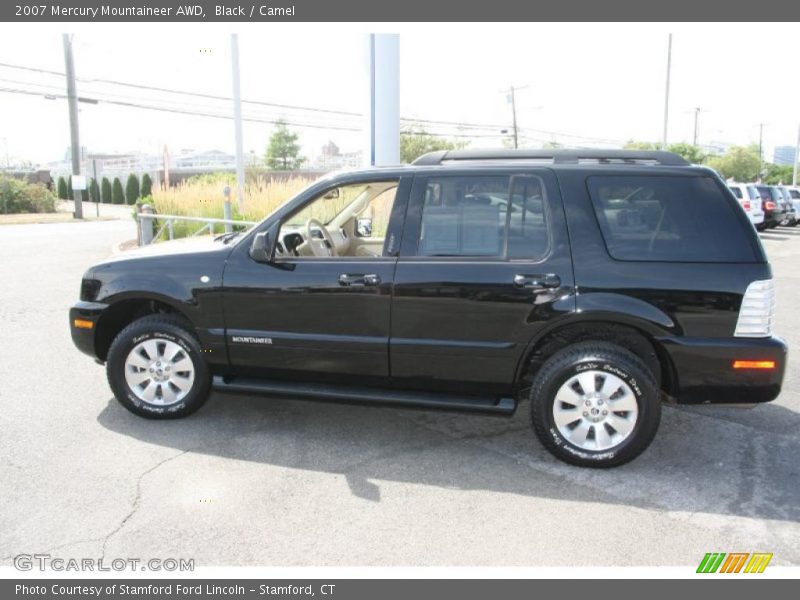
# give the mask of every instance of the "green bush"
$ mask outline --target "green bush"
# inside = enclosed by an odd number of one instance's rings
[[[89,193],[91,201],[96,203],[100,203],[100,191],[98,183],[96,179],[92,179],[89,186]]]
[[[111,183],[107,177],[103,177],[101,183],[101,201],[108,204],[112,203],[112,188]]]
[[[19,213],[35,213],[56,212],[56,196],[42,184],[30,184],[15,178],[0,176],[0,209],[4,214]]]
[[[113,181],[112,190],[112,200],[113,204],[125,204],[125,197],[122,185],[119,179],[115,177]]]
[[[152,195],[152,180],[149,174],[145,173],[142,177],[140,195],[143,199]]]
[[[74,193],[72,185],[72,177],[70,176],[67,181],[67,198],[71,200],[74,199]]]
[[[63,176],[59,176],[57,183],[57,190],[58,198],[64,200],[68,199],[68,188],[66,180]]]
[[[128,177],[125,190],[125,196],[128,204],[132,205],[139,199],[140,189],[139,184],[139,180],[135,174],[131,173]]]

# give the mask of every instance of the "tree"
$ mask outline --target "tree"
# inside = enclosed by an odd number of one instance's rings
[[[630,140],[623,146],[624,149],[629,150],[659,150],[662,146],[656,142],[638,141]]]
[[[128,204],[134,204],[139,198],[140,189],[139,184],[139,179],[135,174],[131,173],[128,177],[126,184],[125,191],[125,197]]]
[[[714,169],[726,179],[733,179],[740,182],[747,182],[756,180],[759,175],[759,167],[760,161],[757,149],[750,147],[731,146],[724,156],[716,157],[711,157],[708,161],[708,165]]]
[[[101,183],[101,198],[102,202],[108,204],[112,203],[112,187],[110,182],[107,177],[103,177]]]
[[[691,164],[703,164],[707,157],[700,147],[692,144],[684,143],[676,143],[668,146],[667,150],[681,156]]]
[[[58,198],[64,200],[69,198],[68,193],[68,186],[66,181],[63,176],[59,176],[57,183],[57,194]]]
[[[100,192],[97,180],[93,178],[90,183],[89,189],[89,193],[91,201],[96,203],[100,203]]]
[[[141,189],[140,194],[142,198],[148,197],[152,195],[152,180],[149,174],[145,173],[142,177],[141,184]]]
[[[465,142],[450,140],[433,136],[427,133],[424,129],[412,126],[401,132],[400,139],[400,157],[402,163],[411,163],[417,158],[429,152],[461,149],[467,146]]]
[[[115,177],[113,181],[112,190],[112,202],[115,204],[125,204],[125,198],[123,188],[121,183],[119,179]]]
[[[306,159],[299,157],[300,147],[297,134],[289,131],[285,121],[279,120],[276,124],[276,129],[270,138],[265,157],[268,166],[272,169],[291,170],[299,168]]]
[[[791,184],[793,177],[793,165],[777,165],[769,163],[764,165],[765,171],[763,178],[764,183],[772,185],[783,184]]]

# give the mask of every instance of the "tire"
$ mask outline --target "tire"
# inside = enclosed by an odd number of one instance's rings
[[[206,401],[210,393],[211,375],[203,356],[201,345],[185,320],[177,316],[160,314],[147,316],[135,321],[123,329],[112,342],[107,359],[107,376],[109,384],[116,398],[126,409],[142,417],[154,419],[169,419],[187,416],[201,407]]]
[[[661,412],[660,395],[656,377],[640,359],[627,350],[616,345],[602,342],[584,342],[569,346],[556,353],[543,364],[533,379],[530,392],[532,425],[537,436],[546,449],[559,459],[573,465],[596,468],[616,467],[630,461],[642,453],[652,441],[658,429]],[[579,378],[596,388],[589,393],[591,406],[587,406],[587,393],[580,384]],[[585,438],[582,444],[577,442],[581,437]]]

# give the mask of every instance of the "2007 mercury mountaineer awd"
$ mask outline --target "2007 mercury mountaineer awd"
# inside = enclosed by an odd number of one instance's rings
[[[229,392],[480,411],[510,415],[521,401],[530,402],[533,430],[547,449],[562,460],[582,466],[611,467],[632,460],[648,446],[658,429],[662,402],[752,404],[773,400],[780,393],[788,347],[772,334],[774,295],[771,269],[754,228],[717,174],[666,152],[465,150],[428,154],[406,167],[371,169],[323,177],[248,231],[147,246],[90,268],[82,280],[80,301],[70,311],[71,335],[78,348],[106,365],[109,383],[117,399],[132,412],[148,418],[182,417],[200,408],[213,389]]]

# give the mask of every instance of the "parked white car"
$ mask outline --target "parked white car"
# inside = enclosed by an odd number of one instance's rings
[[[737,199],[754,226],[761,225],[764,221],[765,216],[762,207],[761,198],[756,188],[753,184],[737,183],[731,183],[727,185]]]
[[[800,218],[800,187],[796,186],[785,186],[785,190],[789,195],[792,201],[796,215]]]

